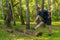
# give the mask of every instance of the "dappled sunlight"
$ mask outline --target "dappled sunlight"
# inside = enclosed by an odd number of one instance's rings
[[[10,35],[11,37],[15,37],[17,35],[11,34]]]
[[[14,38],[13,40],[48,40],[50,38],[46,38],[42,37],[43,38],[38,37],[36,38],[29,39],[27,38],[17,38],[19,39]]]
[[[25,40],[22,38],[18,39],[14,38],[11,40]]]
[[[60,25],[60,22],[52,22],[52,25]]]
[[[60,40],[60,38],[56,38],[55,36],[55,38],[47,37],[37,37],[39,38],[34,38],[30,39],[26,38],[14,38],[10,40],[54,40],[52,39],[56,40]]]
[[[58,30],[52,30],[53,33],[59,33],[60,31]]]
[[[46,37],[38,37],[35,39],[40,40],[48,40],[50,38]]]

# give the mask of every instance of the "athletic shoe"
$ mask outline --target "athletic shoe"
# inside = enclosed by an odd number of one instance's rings
[[[42,36],[42,32],[39,32],[35,34],[37,37]]]
[[[31,27],[31,30],[37,30],[33,27]]]

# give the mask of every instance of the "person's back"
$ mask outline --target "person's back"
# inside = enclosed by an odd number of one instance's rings
[[[46,10],[41,10],[38,15],[42,17],[44,19],[42,20],[47,20],[49,15],[48,16],[48,11]]]

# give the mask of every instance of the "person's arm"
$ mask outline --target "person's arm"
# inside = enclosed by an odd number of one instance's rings
[[[35,20],[34,22],[36,22],[40,16],[38,15]]]

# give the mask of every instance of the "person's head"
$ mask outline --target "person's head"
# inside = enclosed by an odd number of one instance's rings
[[[39,11],[42,9],[38,6],[37,9]]]

